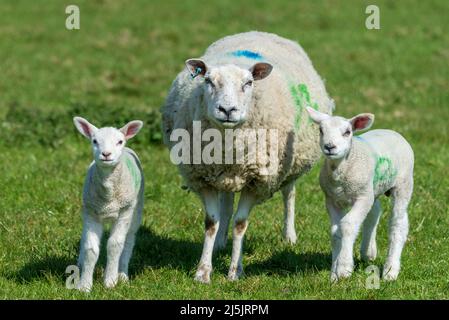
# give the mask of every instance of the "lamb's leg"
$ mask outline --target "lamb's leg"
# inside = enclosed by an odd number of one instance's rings
[[[338,255],[341,249],[341,236],[339,233],[339,225],[340,221],[344,214],[344,212],[334,205],[330,199],[326,199],[326,205],[331,223],[331,237],[332,257],[332,261],[331,276],[332,280],[336,280],[335,273],[336,275],[337,259]]]
[[[80,280],[76,288],[81,291],[89,292],[91,289],[93,281],[93,274],[96,263],[98,259],[101,239],[103,231],[103,226],[92,218],[89,214],[85,213],[83,216],[83,229],[80,248],[80,253],[78,261],[78,265],[81,269],[81,275]]]
[[[136,234],[141,224],[142,216],[142,207],[138,207],[132,220],[130,228],[127,235],[122,253],[120,258],[119,265],[119,280],[127,282],[129,278],[128,273],[128,268],[130,259],[132,255],[135,242]]]
[[[228,277],[229,280],[237,280],[241,276],[243,272],[242,257],[242,248],[244,236],[248,225],[248,217],[250,212],[256,201],[253,195],[249,192],[243,191],[240,198],[238,206],[237,212],[234,219],[233,238],[233,246],[232,251],[231,262]]]
[[[400,260],[403,247],[407,239],[409,225],[408,224],[408,218],[407,209],[411,198],[412,190],[412,185],[407,185],[407,187],[399,188],[395,188],[392,193],[393,201],[393,211],[390,219],[389,232],[389,249],[387,258],[383,270],[383,278],[390,281],[397,279],[400,269]]]
[[[214,248],[216,250],[224,249],[226,246],[228,235],[229,223],[233,213],[234,193],[230,192],[219,192],[220,204],[220,224],[216,238]]]
[[[368,214],[366,219],[363,224],[362,240],[360,253],[363,260],[368,262],[375,260],[377,255],[376,235],[377,227],[380,219],[381,211],[380,201],[376,199],[373,206]]]
[[[342,244],[332,267],[331,280],[335,281],[339,279],[348,277],[352,274],[354,266],[353,255],[353,246],[361,226],[372,206],[374,199],[367,197],[366,198],[358,199],[353,205],[352,209],[341,218],[336,233],[336,237],[341,237],[340,243]]]
[[[205,226],[205,237],[202,255],[195,276],[195,280],[204,283],[210,283],[210,277],[212,270],[212,257],[215,239],[219,228],[220,223],[219,222],[220,218],[219,201],[218,192],[214,190],[203,190],[201,193],[201,197],[206,211]]]
[[[294,220],[295,214],[295,180],[281,189],[283,197],[284,207],[284,223],[283,236],[286,241],[291,244],[296,243],[297,238],[295,230]]]
[[[135,209],[130,207],[129,211],[122,213],[122,216],[112,225],[110,236],[107,243],[107,262],[105,271],[104,284],[107,288],[112,288],[117,284],[118,280],[119,261],[123,251],[125,243],[126,238],[131,225],[132,213]]]

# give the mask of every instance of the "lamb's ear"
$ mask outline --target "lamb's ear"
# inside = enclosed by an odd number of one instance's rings
[[[96,130],[98,130],[95,126],[90,123],[85,119],[81,117],[74,117],[73,120],[74,124],[79,132],[84,136],[89,139],[91,139],[93,134]]]
[[[139,120],[135,120],[128,122],[126,125],[121,128],[120,127],[120,131],[124,134],[126,140],[128,140],[132,138],[139,132],[143,125],[143,122]]]
[[[324,120],[329,118],[330,116],[330,115],[320,112],[310,107],[306,107],[307,113],[308,111],[309,116],[315,123],[319,124]]]
[[[257,63],[250,68],[249,70],[252,74],[254,80],[260,80],[266,78],[271,72],[273,68],[273,67],[271,64],[263,62],[259,63]]]
[[[204,61],[200,59],[187,59],[185,63],[192,77],[195,77],[199,75],[202,76],[204,76],[207,71],[207,67]]]
[[[370,113],[364,113],[358,115],[354,117],[349,120],[352,126],[353,133],[354,132],[369,129],[372,125],[374,121],[374,115]]]

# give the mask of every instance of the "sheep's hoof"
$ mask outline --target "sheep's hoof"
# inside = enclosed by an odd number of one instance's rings
[[[241,266],[237,266],[239,267],[231,267],[229,271],[227,279],[230,281],[235,281],[242,277],[243,275],[243,267]]]
[[[123,272],[120,272],[118,276],[120,282],[124,282],[125,283],[129,282],[129,278],[127,274]]]
[[[400,268],[400,267],[388,265],[385,265],[383,269],[383,273],[382,278],[387,281],[393,281],[397,279],[399,274]]]
[[[297,237],[295,232],[291,232],[284,234],[283,239],[284,237],[284,239],[287,243],[292,245],[296,243],[297,241]]]
[[[375,260],[377,256],[377,249],[376,245],[371,245],[366,249],[362,249],[360,253],[361,253],[361,257],[363,261],[367,262],[371,262]]]
[[[335,270],[331,271],[331,282],[336,282],[342,279],[349,278],[352,274],[353,270],[353,266],[348,264],[344,264],[346,265],[339,265]]]
[[[213,267],[205,265],[201,265],[198,269],[194,278],[194,280],[201,283],[208,284],[210,283],[210,275]]]
[[[104,281],[104,284],[106,288],[112,288],[116,286],[118,282],[118,277],[106,277]]]

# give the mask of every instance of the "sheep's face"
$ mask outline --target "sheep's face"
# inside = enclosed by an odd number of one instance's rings
[[[355,132],[367,129],[371,126],[374,120],[374,115],[370,114],[360,114],[350,119],[346,119],[342,117],[328,115],[315,110],[307,106],[307,110],[312,120],[319,125],[320,135],[320,146],[323,153],[327,158],[335,160],[344,158],[348,153],[351,147],[353,132]]]
[[[216,124],[220,127],[231,128],[243,123],[247,120],[248,113],[252,103],[254,82],[262,79],[269,75],[272,69],[271,65],[267,63],[258,63],[249,69],[245,69],[234,65],[228,65],[213,67],[208,67],[203,61],[190,59],[186,63],[193,75],[200,75],[203,79],[203,96],[207,109],[207,118]]]
[[[98,129],[83,118],[75,117],[74,122],[76,127],[80,132],[80,133],[91,141],[94,159],[97,165],[103,167],[114,167],[119,163],[126,141],[135,136],[142,127],[142,121],[132,121],[120,129],[108,127]]]

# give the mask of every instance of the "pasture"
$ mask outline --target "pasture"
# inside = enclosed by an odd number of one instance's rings
[[[376,1],[381,13],[381,30],[367,30],[365,8],[371,1],[259,1],[249,2],[213,1],[117,1],[113,0],[91,1],[79,0],[81,30],[66,30],[65,25],[65,7],[73,2],[16,0],[0,2],[0,160],[2,171],[0,175],[0,299],[447,299],[449,295],[449,175],[448,121],[449,117],[449,25],[447,19],[449,1]],[[379,290],[368,290],[365,286],[367,264],[361,262],[356,246],[356,270],[352,278],[331,285],[329,278],[331,255],[329,221],[318,181],[319,165],[297,182],[296,223],[298,242],[292,247],[281,240],[283,209],[280,193],[252,211],[244,247],[245,277],[235,283],[226,280],[231,250],[230,240],[226,250],[215,255],[211,286],[197,283],[192,280],[202,251],[204,215],[200,202],[194,195],[181,189],[181,179],[161,141],[159,109],[176,74],[182,69],[187,58],[200,56],[209,44],[223,36],[250,30],[268,31],[299,42],[308,54],[336,104],[336,113],[348,117],[365,111],[376,114],[375,128],[388,128],[398,131],[409,140],[415,152],[415,192],[409,209],[410,233],[402,257],[402,269],[398,281],[391,283],[381,282]],[[66,267],[76,263],[81,232],[81,192],[86,169],[92,158],[89,144],[75,130],[71,118],[76,115],[84,116],[97,126],[121,126],[133,118],[145,121],[144,129],[130,144],[142,160],[146,181],[144,217],[130,266],[131,281],[112,290],[103,287],[102,276],[105,263],[104,245],[96,270],[93,291],[87,294],[65,289]],[[383,212],[378,235],[379,256],[374,264],[381,267],[386,255],[389,200],[382,198]]]

